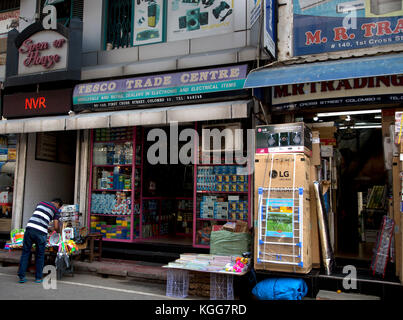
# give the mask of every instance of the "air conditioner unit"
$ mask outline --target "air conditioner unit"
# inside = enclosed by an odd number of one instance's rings
[[[377,15],[381,15],[396,11],[398,11],[402,10],[402,1],[400,0],[371,0],[370,5],[370,9],[371,13]]]
[[[232,123],[228,124],[224,124],[202,125],[202,152],[228,152],[237,151],[241,150],[242,146],[242,142],[243,136],[241,129],[241,123]],[[216,142],[214,145],[214,141]]]
[[[305,10],[325,3],[331,0],[299,0],[299,3],[301,10]]]

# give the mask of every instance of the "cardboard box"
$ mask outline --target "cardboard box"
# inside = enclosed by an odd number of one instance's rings
[[[255,158],[255,187],[275,187],[282,188],[303,187],[307,190],[309,189],[310,167],[310,158],[302,154],[296,154],[278,154],[256,155]],[[295,181],[293,181],[294,175],[295,177]]]
[[[254,266],[256,270],[260,270],[301,273],[304,274],[309,273],[312,269],[311,221],[310,200],[310,158],[303,154],[268,154],[268,155],[255,155],[255,213],[254,217],[255,237],[254,246],[255,244]],[[280,211],[283,215],[292,214],[299,219],[300,224],[293,232],[291,236],[285,233],[287,239],[276,235],[267,229],[270,226],[264,222],[260,223],[258,219],[262,219],[262,215],[259,211],[259,188],[270,188],[270,201],[284,202],[284,207],[279,206]],[[293,265],[287,264],[293,258],[287,257],[299,251],[299,247],[278,243],[288,242],[301,237],[299,232],[303,232],[302,235],[303,242],[301,248],[302,265]],[[298,210],[298,205],[294,205],[294,213],[287,202],[299,200],[299,192],[285,189],[294,187],[303,189],[302,198],[302,210]],[[263,243],[259,240],[259,224],[261,227],[261,233]],[[267,262],[267,260],[273,261],[277,257],[281,257],[281,261],[273,262]],[[297,258],[291,262],[299,262]],[[276,244],[264,244],[268,242]]]
[[[321,155],[320,142],[320,138],[319,131],[312,131],[312,151],[311,164],[314,166],[320,166],[321,162]]]
[[[316,123],[312,125],[312,130],[315,131],[319,131],[320,141],[321,145],[331,145],[336,146],[337,140],[336,142],[335,134],[337,130],[334,124],[334,122],[324,122],[320,123]]]
[[[312,151],[312,133],[310,128],[303,122],[298,122],[294,123],[276,124],[261,126],[256,127],[256,154],[281,153],[291,153],[295,152],[300,153],[304,153],[311,157]]]

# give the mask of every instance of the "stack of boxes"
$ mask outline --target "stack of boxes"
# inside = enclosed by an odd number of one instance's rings
[[[131,199],[123,192],[118,192],[115,194],[97,194],[93,193],[91,199],[91,213],[96,214],[124,215],[131,215]]]
[[[254,172],[255,178],[255,226],[260,225],[261,230],[255,232],[255,261],[254,265],[256,270],[263,270],[302,273],[308,273],[312,270],[311,221],[310,203],[311,191],[311,183],[312,132],[303,122],[295,123],[277,124],[257,127],[256,136],[255,168]],[[291,220],[281,209],[277,212],[275,207],[267,205],[277,200],[289,201],[295,205],[294,210],[291,210]],[[271,224],[282,221],[284,225],[278,224],[282,229],[278,230],[278,235],[270,233]],[[259,190],[268,198],[263,200],[262,208],[259,208]],[[303,190],[302,203],[299,203],[299,190]],[[285,234],[291,224],[291,235]],[[266,212],[266,208],[270,212],[262,215],[260,211]],[[296,191],[291,191],[293,188],[300,188]],[[298,246],[289,245],[296,242]],[[276,219],[269,220],[276,215]],[[265,193],[261,188],[265,188]]]
[[[200,191],[223,192],[248,192],[248,176],[246,171],[245,173],[245,168],[240,166],[202,166],[198,167],[197,178],[197,190]]]
[[[106,170],[102,170],[99,175],[97,182],[96,189],[103,190],[131,190],[131,177],[126,174],[119,173],[119,167],[115,167],[114,172]]]
[[[100,217],[95,216],[91,216],[91,232],[96,232],[102,234],[104,238],[109,239],[115,239],[130,240],[130,228],[131,226],[129,217],[116,217],[115,223],[109,224]]]
[[[214,219],[237,220],[242,220],[246,221],[248,218],[248,200],[243,200],[238,196],[228,196],[227,202],[223,197],[211,196],[203,196],[200,205],[200,218],[205,219]]]
[[[229,197],[228,198],[229,205],[228,214],[228,219],[231,220],[240,220],[247,221],[248,219],[248,201],[246,200],[240,200],[238,196],[231,196]]]

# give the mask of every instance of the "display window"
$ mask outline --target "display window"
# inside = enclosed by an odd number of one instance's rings
[[[250,174],[248,164],[239,164],[233,159],[231,163],[209,164],[202,158],[209,154],[205,150],[210,150],[207,144],[202,147],[203,142],[202,125],[184,124],[177,127],[178,133],[184,130],[195,130],[200,148],[194,149],[192,161],[186,163],[172,156],[173,151],[179,153],[190,142],[179,139],[172,144],[172,128],[135,127],[94,129],[91,134],[91,160],[89,208],[89,221],[91,232],[101,232],[105,241],[132,242],[158,242],[171,243],[208,248],[210,235],[213,228],[221,228],[225,223],[239,221],[250,223]],[[162,134],[168,139],[160,144],[161,149],[156,152],[156,139],[151,138],[155,132]],[[207,125],[221,130],[225,128],[234,128],[234,124],[215,123]],[[229,147],[224,144],[219,146],[225,152]],[[188,150],[189,156],[193,153]]]

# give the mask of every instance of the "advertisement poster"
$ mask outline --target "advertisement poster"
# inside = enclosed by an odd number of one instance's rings
[[[293,199],[267,199],[266,206],[266,236],[275,237],[282,237],[293,238]]]
[[[293,0],[293,6],[294,15],[293,22],[294,44],[294,56],[364,48],[376,46],[398,44],[403,42],[403,0],[358,0],[354,1],[336,0]]]
[[[172,41],[216,35],[216,34],[232,32],[234,28],[233,18],[234,16],[234,0],[168,0],[167,40]]]
[[[164,21],[165,17],[165,0],[158,0],[148,1],[143,0],[135,2],[134,7],[134,19],[133,21],[134,25],[133,46],[155,43],[162,42],[164,41],[165,31],[164,27],[165,23]]]

